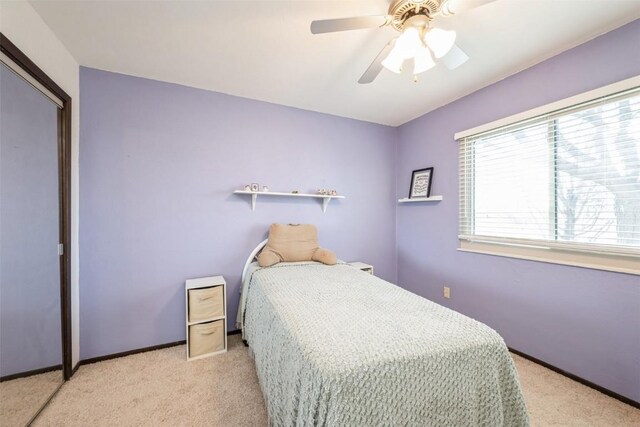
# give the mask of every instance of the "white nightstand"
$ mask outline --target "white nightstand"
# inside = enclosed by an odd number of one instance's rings
[[[226,315],[226,282],[222,276],[207,277],[187,280],[185,284],[186,326],[186,337],[187,357],[189,361],[227,352]]]
[[[350,262],[349,265],[350,265],[361,270],[366,272],[372,275],[374,275],[374,270],[373,266],[365,263],[359,262]]]

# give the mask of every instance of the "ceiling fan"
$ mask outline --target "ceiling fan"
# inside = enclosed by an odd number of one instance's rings
[[[413,67],[414,80],[417,81],[417,75],[430,69],[436,65],[431,53],[452,71],[467,61],[469,57],[455,44],[456,32],[432,26],[434,18],[441,16],[448,17],[485,4],[495,0],[393,0],[386,15],[357,17],[312,21],[311,26],[311,34],[317,34],[380,27],[391,26],[402,34],[392,40],[384,47],[361,77],[357,83],[365,84],[373,82],[383,68],[399,74],[406,60],[413,60]]]

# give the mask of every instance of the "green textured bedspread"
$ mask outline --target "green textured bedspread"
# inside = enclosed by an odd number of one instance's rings
[[[328,266],[316,263],[278,264],[266,269],[253,268],[248,272],[242,293],[243,335],[253,350],[259,379],[268,409],[270,425],[278,426],[527,426],[528,418],[515,367],[502,338],[488,326],[432,302],[346,264]]]

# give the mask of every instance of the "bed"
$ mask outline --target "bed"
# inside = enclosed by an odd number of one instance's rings
[[[515,367],[503,339],[488,326],[432,302],[344,263],[330,266],[314,262],[281,263],[267,268],[259,268],[252,259],[266,242],[261,242],[245,264],[237,323],[252,352],[269,416],[270,425],[277,426],[511,426],[527,426],[529,422]]]

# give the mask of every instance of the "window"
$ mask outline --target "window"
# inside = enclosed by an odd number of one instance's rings
[[[531,116],[500,126],[485,125],[479,132],[468,131],[460,140],[460,248],[507,255],[514,251],[521,257],[596,267],[640,274],[640,159],[640,86],[632,88],[591,99],[558,108],[556,104],[548,107],[548,112]],[[568,262],[563,262],[560,252],[589,253],[588,260]],[[612,259],[615,268],[607,267]]]

